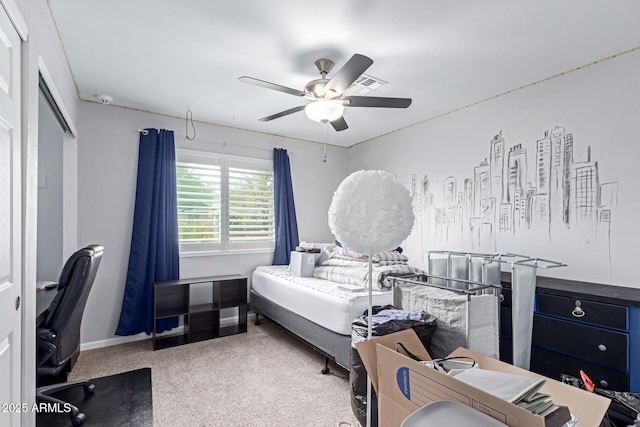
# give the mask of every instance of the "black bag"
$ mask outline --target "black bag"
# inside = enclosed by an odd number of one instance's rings
[[[625,427],[629,425],[633,425],[636,420],[640,419],[640,394],[607,390],[593,387],[593,383],[587,378],[584,380],[564,373],[561,377],[562,382],[584,390],[591,391],[599,395],[609,398],[611,403],[607,411],[605,419],[601,422],[601,427]],[[585,384],[585,380],[590,384],[590,389]]]
[[[354,343],[366,340],[368,335],[368,325],[365,319],[368,314],[367,309],[361,317],[352,321],[352,340],[350,381],[352,397],[351,404],[353,413],[362,426],[366,425],[367,401],[367,374],[359,354]],[[421,313],[422,320],[404,320],[394,319],[372,327],[372,336],[381,336],[411,328],[415,331],[425,348],[429,351],[432,337],[437,327],[436,318],[428,313]],[[371,386],[371,427],[378,426],[377,417],[377,398],[375,392]],[[372,318],[384,310],[397,310],[393,305],[372,306]]]
[[[607,413],[610,420],[616,425],[623,425],[625,426],[634,424],[640,414],[640,395],[632,393],[626,392],[613,391],[595,388],[595,393],[611,399],[611,403]]]

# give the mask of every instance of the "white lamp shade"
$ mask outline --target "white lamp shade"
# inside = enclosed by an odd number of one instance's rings
[[[305,106],[305,112],[308,118],[314,121],[321,122],[331,122],[341,117],[344,111],[344,107],[341,100],[330,100],[320,99]]]
[[[342,243],[344,247],[360,254],[371,255],[394,249],[409,235],[413,227],[415,219],[409,190],[396,180],[395,176],[388,172],[379,170],[361,170],[351,174],[339,185],[333,197],[328,213],[328,220],[330,228],[336,239]]]

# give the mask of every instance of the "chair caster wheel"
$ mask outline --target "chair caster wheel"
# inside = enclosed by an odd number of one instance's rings
[[[95,392],[95,386],[94,384],[90,384],[83,387],[85,395],[93,395]]]
[[[77,427],[83,424],[86,418],[85,414],[80,412],[76,414],[76,415],[71,417],[71,422],[73,427]]]
[[[323,375],[327,375],[330,371],[329,368],[323,368],[321,371],[321,372]]]

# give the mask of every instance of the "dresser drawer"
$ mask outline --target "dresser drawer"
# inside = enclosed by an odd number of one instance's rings
[[[559,353],[534,346],[532,350],[530,369],[532,371],[556,380],[560,381],[562,374],[567,374],[579,378],[581,369],[585,372],[593,382],[596,387],[606,389],[624,391],[629,389],[629,378],[626,373],[600,365],[592,363]]]
[[[532,344],[552,349],[584,359],[625,371],[628,369],[628,335],[623,333],[563,320],[551,318],[535,314]]]
[[[565,318],[624,330],[628,330],[628,307],[605,303],[596,302],[577,298],[571,298],[554,295],[538,293],[538,305],[537,312]]]

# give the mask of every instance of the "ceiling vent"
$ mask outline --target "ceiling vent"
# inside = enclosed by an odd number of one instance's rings
[[[376,77],[367,74],[363,74],[349,87],[348,91],[352,93],[356,93],[362,95],[370,94],[372,92],[389,83]]]

